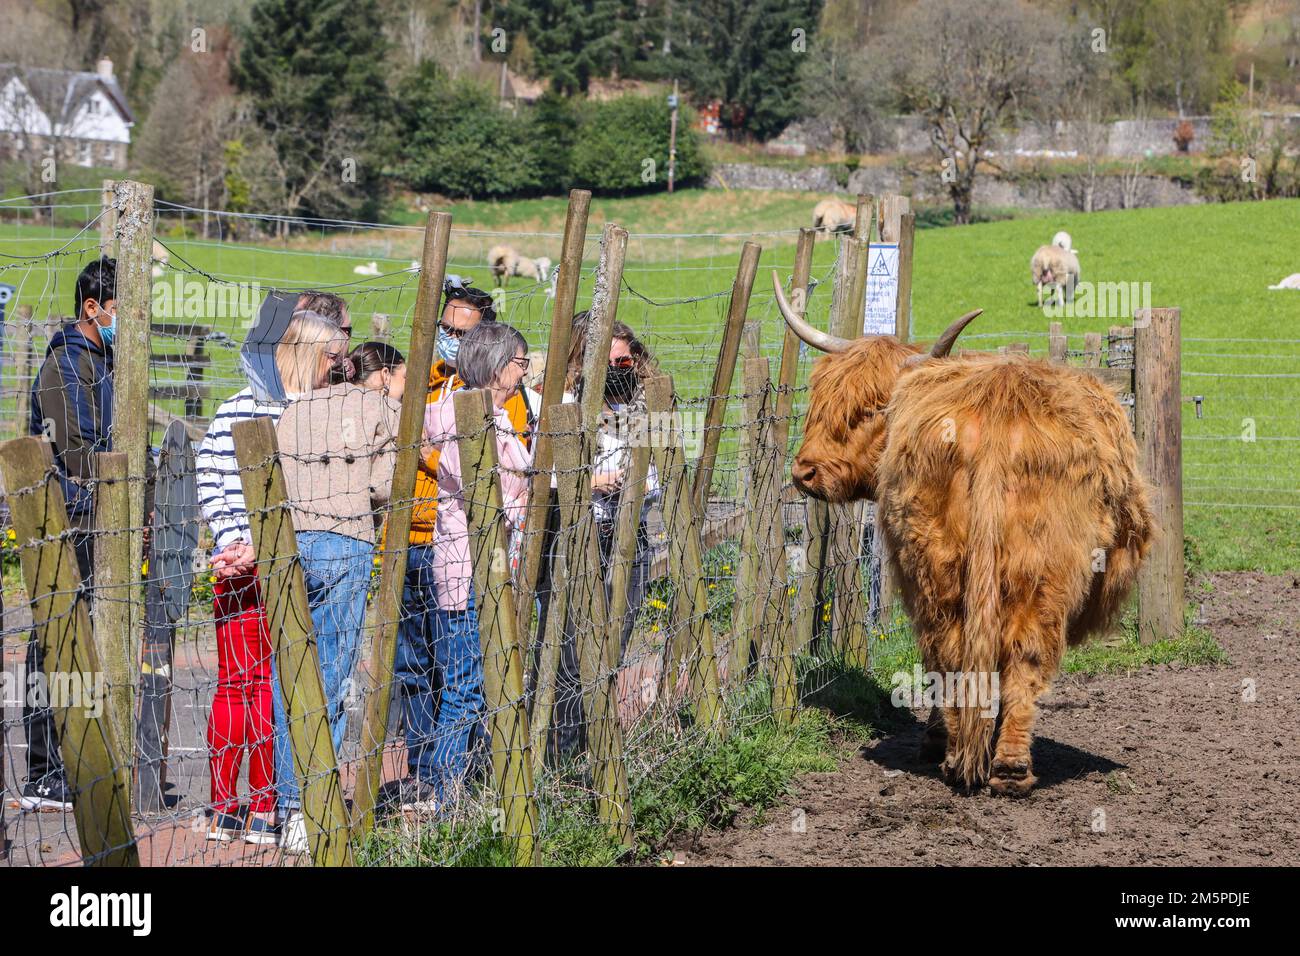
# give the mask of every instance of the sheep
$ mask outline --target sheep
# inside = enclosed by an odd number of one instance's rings
[[[1055,286],[1054,297],[1055,301],[1072,301],[1075,287],[1079,280],[1080,269],[1077,256],[1074,251],[1064,249],[1055,245],[1046,245],[1038,248],[1031,260],[1031,275],[1037,287],[1039,309],[1044,306],[1043,290],[1045,285]]]
[[[1300,273],[1294,273],[1281,280],[1277,285],[1272,285],[1268,287],[1271,290],[1282,290],[1287,289],[1300,290]]]
[[[153,263],[151,270],[152,278],[156,279],[162,277],[169,262],[169,252],[159,241],[153,240],[152,245],[151,256]]]
[[[378,276],[380,272],[378,265],[376,261],[372,261],[366,265],[363,265],[354,267],[354,274],[362,276]]]
[[[813,216],[813,229],[821,231],[830,232],[851,231],[856,221],[856,207],[852,204],[836,199],[828,199],[820,202],[814,207]]]
[[[547,281],[552,263],[548,257],[539,257],[535,260],[520,255],[513,247],[506,245],[498,245],[490,248],[487,258],[494,278],[502,287],[507,283],[510,276],[519,276],[531,278],[540,283]]]
[[[1053,237],[1051,244],[1067,252],[1072,252],[1076,254],[1080,251],[1072,247],[1072,239],[1069,233],[1064,231],[1058,231]]]

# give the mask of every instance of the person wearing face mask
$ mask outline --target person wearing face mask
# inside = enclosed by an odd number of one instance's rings
[[[441,672],[442,682],[436,708],[431,701],[413,702],[410,683],[404,683],[408,704],[406,732],[411,775],[385,789],[384,805],[413,809],[430,806],[440,811],[452,802],[471,769],[471,752],[483,733],[483,662],[472,581],[471,550],[461,469],[453,391],[426,406],[424,442],[438,479],[437,526],[430,563],[431,599],[427,632],[408,630],[398,655],[406,654],[405,682],[413,676],[412,660],[427,658]],[[483,322],[464,335],[459,370],[465,387],[488,391],[494,414],[494,434],[504,518],[512,534],[509,551],[518,545],[527,499],[531,454],[506,410],[528,367],[526,340],[516,329],[503,323]]]
[[[423,457],[417,470],[408,546],[407,567],[395,662],[395,681],[401,692],[402,717],[407,739],[408,776],[384,791],[385,802],[418,790],[421,775],[428,779],[432,728],[440,692],[436,684],[440,673],[432,652],[438,605],[435,587],[435,541],[439,506],[438,457],[431,453]],[[460,373],[460,350],[467,333],[483,324],[497,323],[490,294],[470,286],[465,278],[451,274],[444,283],[444,305],[438,324],[436,343],[437,357],[431,368],[427,396],[428,407],[447,401],[453,392],[465,385]],[[541,398],[518,382],[508,395],[503,395],[502,411],[523,446],[528,449]]]
[[[626,323],[614,321],[603,395],[602,421],[592,462],[591,498],[607,600],[612,586],[614,547],[618,511],[630,462],[628,416],[643,408],[642,381],[658,373],[654,357]],[[552,759],[572,756],[585,748],[582,700],[574,622],[566,619],[557,676],[550,748]],[[650,550],[645,518],[660,493],[654,465],[649,466],[637,534],[637,546],[630,572],[627,605],[620,633],[620,660],[626,651],[649,581]],[[582,368],[590,329],[589,312],[575,315],[567,364],[565,402],[580,401],[583,391]],[[559,534],[559,508],[553,504],[548,513],[545,554],[537,586],[540,608],[535,646],[541,650],[552,589],[550,569]]]
[[[113,450],[110,439],[113,419],[113,343],[117,325],[116,260],[105,257],[85,265],[75,282],[76,318],[53,335],[31,389],[29,434],[44,438],[50,445],[66,504],[71,539],[84,588],[90,589],[93,566],[94,494],[95,455]],[[24,693],[23,715],[28,747],[28,780],[19,802],[24,810],[72,810],[72,801],[60,755],[52,712],[41,694]],[[33,636],[28,645],[26,665],[28,675],[43,673],[40,649]],[[152,456],[147,457],[145,514],[152,512]]]

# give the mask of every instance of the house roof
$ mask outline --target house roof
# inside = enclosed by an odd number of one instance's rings
[[[68,116],[97,89],[102,90],[128,125],[134,125],[136,119],[115,77],[106,77],[96,72],[20,66],[12,63],[0,63],[0,80],[17,77],[43,109],[58,102],[63,115]]]

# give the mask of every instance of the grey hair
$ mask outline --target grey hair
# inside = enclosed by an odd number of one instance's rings
[[[519,352],[527,353],[528,347],[525,339],[519,331],[506,323],[482,321],[466,332],[461,341],[457,357],[457,372],[467,388],[488,388]]]

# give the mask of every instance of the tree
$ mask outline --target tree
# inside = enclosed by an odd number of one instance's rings
[[[396,174],[414,189],[441,193],[454,197],[501,197],[535,192],[541,184],[537,159],[537,151],[549,149],[551,144],[533,141],[525,132],[525,122],[499,107],[493,93],[468,79],[451,81],[436,64],[428,60],[400,85],[398,99],[399,152]]]
[[[1230,34],[1227,4],[1222,0],[1150,0],[1143,7],[1143,22],[1150,40],[1148,55],[1138,62],[1137,71],[1147,90],[1156,95],[1171,96],[1180,118],[1189,110],[1201,110],[1209,106],[1228,75],[1230,67],[1228,48]]]
[[[720,99],[724,105],[723,118],[729,127],[763,140],[776,135],[800,113],[799,69],[811,52],[823,0],[699,0],[676,8],[671,24],[673,36],[673,70],[689,87],[695,100]]]
[[[254,118],[264,132],[274,155],[273,170],[278,185],[280,211],[287,215],[334,216],[365,219],[377,215],[383,187],[382,172],[389,155],[392,105],[385,81],[386,41],[381,32],[377,0],[256,0],[244,31],[242,51],[231,73],[239,89],[251,97]]]
[[[630,59],[623,28],[629,17],[628,0],[517,0],[500,7],[497,12],[497,24],[508,32],[526,34],[537,73],[550,78],[552,90],[564,94],[585,93],[592,79],[608,75]]]
[[[903,107],[923,117],[928,124],[931,141],[942,163],[941,177],[953,202],[955,223],[970,223],[975,179],[998,130],[1013,123],[1049,82],[1052,29],[1046,15],[1018,0],[921,0],[901,18],[897,27],[871,45],[877,59],[887,64],[891,86]]]
[[[228,143],[239,137],[242,111],[229,78],[230,34],[225,28],[210,28],[203,52],[191,52],[187,47],[164,72],[145,122],[141,125],[132,157],[158,186],[160,194],[206,210],[228,208],[227,181]],[[211,223],[205,212],[203,222],[203,236],[209,236]]]

